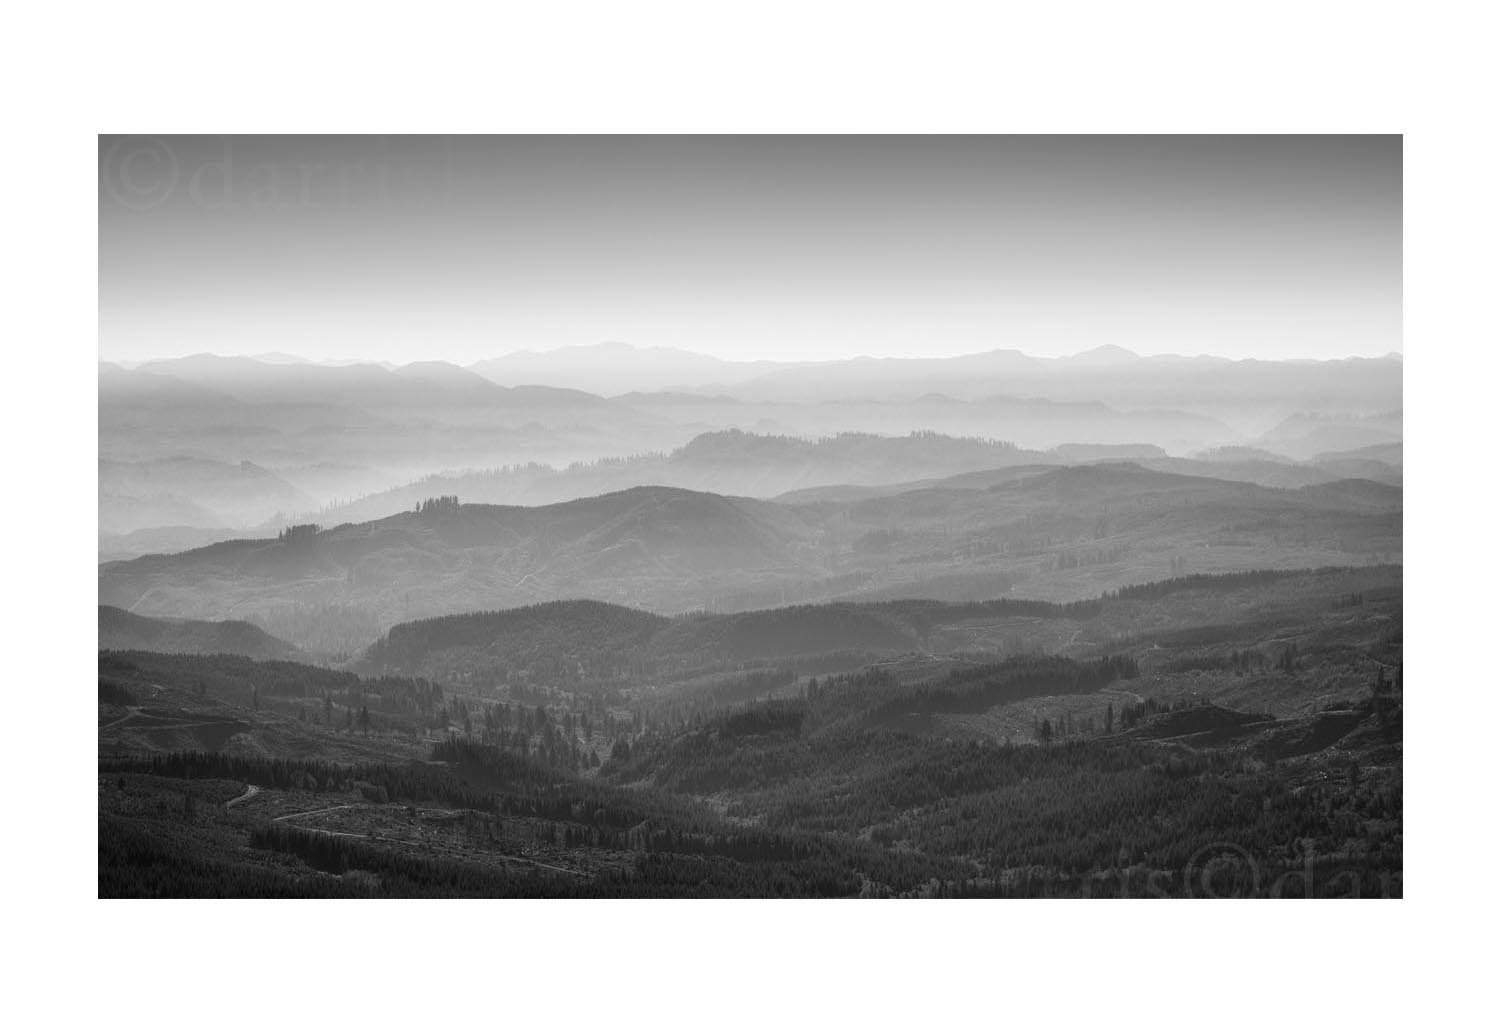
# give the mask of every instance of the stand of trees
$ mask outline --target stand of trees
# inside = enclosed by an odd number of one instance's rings
[[[313,538],[324,529],[316,523],[290,525],[284,528],[277,534],[277,542],[287,544],[303,542]]]

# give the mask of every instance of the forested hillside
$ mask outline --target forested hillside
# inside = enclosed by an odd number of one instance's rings
[[[257,626],[245,621],[205,621],[153,619],[116,607],[101,604],[98,609],[99,648],[111,650],[149,650],[166,653],[217,654],[236,654],[255,659],[308,659],[303,652],[291,644],[271,636]]]
[[[1043,655],[915,669],[885,666],[791,683],[762,680],[774,697],[682,712],[651,705],[643,694],[533,696],[513,684],[497,694],[410,678],[369,678],[289,664],[137,653],[100,655],[100,895],[377,896],[1376,896],[1401,894],[1400,643],[1376,627],[1337,650],[1314,635],[1296,652],[1241,661],[1240,639],[1262,633],[1233,626],[1195,639],[1194,649],[1222,648],[1229,670],[1205,660],[1153,675],[1142,669],[1154,646],[1083,661]],[[1227,709],[1209,701],[1260,684],[1313,697],[1340,677],[1348,696],[1290,717]],[[1268,589],[1254,578],[1124,593],[1119,600],[1166,601],[1184,593]],[[1369,604],[1355,594],[1331,602],[1322,626],[1331,634]],[[622,634],[648,621],[625,611],[614,616]],[[506,628],[525,629],[544,614],[506,617]],[[1026,728],[1002,734],[982,720]]]

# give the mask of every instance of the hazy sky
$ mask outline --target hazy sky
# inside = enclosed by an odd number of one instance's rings
[[[104,137],[100,139],[100,355],[117,361],[185,354],[287,352],[310,357],[471,361],[514,351],[612,340],[687,348],[733,359],[825,359],[860,355],[950,355],[1005,347],[1052,356],[1113,342],[1141,352],[1215,353],[1241,357],[1340,357],[1401,351],[1401,142],[1399,137],[1018,137],[770,138]]]

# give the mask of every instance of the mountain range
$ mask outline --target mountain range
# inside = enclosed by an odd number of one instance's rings
[[[1238,362],[1207,357],[1139,356],[1112,346],[1062,359],[1036,359],[1009,350],[953,359],[864,359],[827,363],[724,363],[698,354],[610,345],[494,360],[469,370],[447,362],[314,364],[283,355],[248,357],[201,355],[99,369],[101,555],[119,558],[141,542],[179,548],[208,543],[201,531],[271,532],[298,517],[332,523],[386,516],[423,497],[457,494],[465,501],[539,505],[651,483],[734,495],[773,496],[804,487],[841,484],[891,484],[1026,462],[1088,462],[1101,459],[1202,458],[1204,453],[1239,445],[1283,466],[1232,469],[1160,462],[1152,466],[1292,487],[1343,477],[1399,482],[1399,465],[1358,455],[1364,446],[1400,444],[1400,358],[1315,362]],[[631,392],[609,394],[529,382],[536,379],[588,379],[587,360]],[[673,376],[716,380],[687,389],[655,390]]]
[[[1069,356],[1037,357],[1006,349],[942,358],[859,358],[843,361],[803,362],[735,362],[669,348],[640,348],[617,342],[544,351],[522,351],[474,363],[470,368],[496,382],[570,386],[609,396],[621,393],[718,388],[744,399],[837,399],[841,397],[910,393],[913,388],[956,396],[992,395],[999,392],[1048,397],[1061,381],[1063,399],[1089,399],[1099,395],[1082,389],[1096,384],[1110,395],[1138,398],[1140,382],[1181,384],[1182,379],[1232,386],[1235,399],[1253,394],[1262,384],[1289,383],[1300,393],[1337,387],[1340,379],[1359,377],[1358,390],[1335,391],[1336,401],[1352,395],[1368,402],[1389,397],[1392,376],[1396,382],[1395,402],[1399,404],[1400,355],[1337,361],[1273,361],[1235,360],[1217,356],[1141,355],[1111,344]],[[1119,390],[1109,377],[1129,376],[1137,390]],[[1024,391],[995,388],[1022,382]],[[1370,390],[1368,379],[1386,387]]]

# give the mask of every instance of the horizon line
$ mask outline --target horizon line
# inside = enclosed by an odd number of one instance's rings
[[[948,355],[855,355],[843,358],[807,359],[733,359],[671,345],[641,345],[623,341],[603,341],[590,344],[571,344],[542,349],[530,348],[517,349],[465,363],[446,358],[417,358],[401,361],[374,359],[333,357],[314,359],[278,350],[228,353],[209,351],[135,359],[98,357],[97,363],[114,365],[130,370],[149,365],[201,357],[250,360],[269,365],[311,365],[321,367],[338,367],[360,364],[392,369],[420,364],[441,363],[467,370],[479,365],[519,355],[543,356],[568,351],[586,351],[604,348],[621,348],[636,352],[664,351],[691,355],[730,365],[802,366],[842,364],[871,361],[903,361],[918,362],[951,361],[997,354],[1010,353],[1035,361],[1064,361],[1105,352],[1119,352],[1135,360],[1163,359],[1198,360],[1209,359],[1232,363],[1254,362],[1275,363],[1317,363],[1359,361],[1404,360],[1404,351],[1322,358],[1313,356],[1280,358],[1237,357],[1212,353],[1186,354],[1178,352],[1140,353],[1119,344],[1107,343],[1073,353],[1050,355],[1030,353],[1017,348],[998,346],[984,350]],[[292,359],[280,362],[264,361],[268,358]]]

